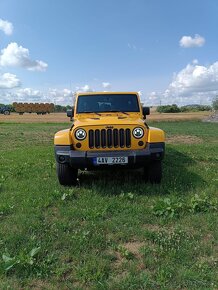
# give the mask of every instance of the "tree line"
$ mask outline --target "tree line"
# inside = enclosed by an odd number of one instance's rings
[[[211,106],[207,105],[197,105],[199,104],[194,105],[190,105],[182,106],[180,107],[175,104],[169,105],[158,106],[157,108],[157,112],[162,113],[170,113],[189,112],[208,111],[214,110],[218,110],[218,96],[216,96],[213,101]],[[68,106],[59,105],[55,105],[54,108],[54,112],[65,112],[70,109],[72,109],[72,106],[66,105]],[[0,107],[8,106],[7,107],[12,111],[10,112],[15,112],[15,110],[12,104],[7,105],[1,104],[0,103]]]

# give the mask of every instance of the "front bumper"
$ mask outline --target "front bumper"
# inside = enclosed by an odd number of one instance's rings
[[[60,163],[66,163],[70,164],[74,168],[80,169],[89,168],[106,167],[113,166],[117,166],[119,165],[96,165],[95,163],[96,157],[128,157],[128,164],[122,165],[118,166],[134,167],[140,167],[144,165],[152,160],[162,160],[164,156],[165,146],[164,141],[159,143],[148,143],[145,149],[136,150],[102,151],[80,151],[72,150],[71,146],[63,146],[55,145],[55,153],[56,161]]]

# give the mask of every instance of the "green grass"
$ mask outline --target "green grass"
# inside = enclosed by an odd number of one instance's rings
[[[159,122],[151,124],[165,130],[168,136],[183,135],[195,136],[201,139],[201,142],[167,144],[164,165],[164,177],[161,186],[144,183],[141,171],[117,171],[80,173],[79,187],[73,188],[64,188],[59,185],[56,176],[53,144],[53,136],[56,131],[69,126],[68,124],[0,124],[0,285],[0,289],[209,289],[218,289],[218,233],[217,229],[218,219],[217,211],[218,165],[218,124],[195,122]]]

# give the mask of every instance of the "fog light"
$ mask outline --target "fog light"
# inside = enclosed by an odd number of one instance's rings
[[[79,148],[81,148],[81,143],[76,143],[76,147]]]
[[[61,155],[59,157],[59,161],[62,162],[66,161],[65,160],[65,156]]]
[[[144,144],[144,142],[143,141],[139,141],[138,144],[139,146],[143,146]]]

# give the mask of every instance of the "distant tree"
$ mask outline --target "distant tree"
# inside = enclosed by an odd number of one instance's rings
[[[59,105],[55,105],[55,112],[66,112],[66,106]]]
[[[171,105],[158,106],[157,108],[157,112],[164,113],[176,113],[180,112],[180,108],[175,104],[173,104]]]
[[[207,111],[211,111],[212,107],[211,109],[211,106],[205,105],[201,105],[195,104],[197,105],[189,105],[183,106],[179,109],[181,109],[181,112],[192,112]]]
[[[214,110],[218,110],[218,94],[214,99],[212,103],[212,106]]]

